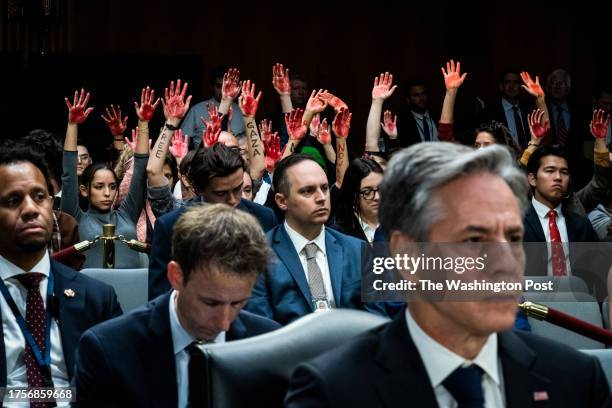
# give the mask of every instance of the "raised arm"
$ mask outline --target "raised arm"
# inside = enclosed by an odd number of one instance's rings
[[[295,150],[300,142],[306,135],[308,126],[304,124],[303,119],[304,111],[298,108],[293,110],[291,113],[285,114],[285,120],[287,131],[289,136],[289,140],[283,151],[282,159],[294,153]]]
[[[290,96],[291,92],[291,88],[288,68],[284,68],[283,64],[277,63],[272,68],[273,75],[272,82],[274,88],[278,94],[280,99],[282,112],[285,113],[290,113],[293,109],[291,98]]]
[[[110,108],[105,108],[106,115],[102,114],[101,117],[107,125],[110,131],[113,136],[113,145],[116,150],[122,151],[124,147],[124,133],[127,128],[127,123],[128,117],[126,116],[122,119],[121,109],[119,106],[115,108],[111,103]]]
[[[461,66],[459,61],[450,60],[450,61],[446,63],[446,70],[442,66],[441,71],[443,75],[446,91],[443,103],[441,115],[439,123],[439,134],[441,140],[451,141],[454,140],[453,124],[454,122],[454,108],[457,94],[467,75],[467,73],[461,74]]]
[[[535,98],[536,108],[543,112],[543,121],[550,121],[548,109],[546,104],[544,91],[540,85],[538,76],[535,77],[535,81],[533,80],[528,72],[521,72],[521,78],[523,82],[522,88]]]
[[[268,134],[270,135],[265,137],[264,136],[265,158],[266,169],[269,174],[273,174],[276,164],[279,161],[283,154],[280,147],[280,137],[277,132]]]
[[[318,142],[322,144],[324,149],[325,154],[328,161],[335,164],[336,162],[336,153],[333,148],[332,143],[331,130],[326,117],[321,123],[318,114],[311,123],[311,135],[317,138]],[[316,125],[313,130],[313,125],[316,121]]]
[[[308,99],[306,107],[303,114],[302,120],[304,125],[308,128],[313,118],[317,113],[321,113],[326,109],[328,105],[328,101],[324,96],[328,92],[321,89],[317,91],[312,91],[310,98]]]
[[[86,93],[84,89],[79,92],[75,91],[74,97],[72,105],[66,97],[65,102],[68,108],[68,121],[64,146],[63,158],[62,191],[61,210],[71,215],[78,221],[82,213],[78,203],[79,197],[79,185],[77,173],[77,147],[78,125],[84,122],[93,110],[93,107],[87,108],[90,96],[89,92]]]
[[[365,150],[369,152],[379,152],[379,147],[378,143],[380,136],[380,129],[379,125],[384,101],[392,95],[397,87],[392,85],[393,81],[393,75],[386,72],[374,78],[374,84],[372,90],[372,101],[367,121],[366,128]],[[397,132],[394,137],[390,137],[393,139],[397,138]]]
[[[219,114],[227,115],[235,98],[239,95],[240,91],[240,71],[235,68],[230,68],[223,76],[222,90],[221,101],[219,107]],[[229,122],[231,124],[231,117]],[[228,128],[230,127],[228,123]]]
[[[332,127],[333,131],[336,136],[336,152],[337,156],[336,161],[336,184],[338,188],[341,188],[344,175],[348,166],[348,156],[346,139],[348,138],[352,116],[348,109],[342,108],[336,115],[332,123]]]
[[[255,119],[257,108],[262,95],[261,90],[255,98],[255,83],[251,84],[249,79],[243,85],[242,93],[239,99],[239,105],[243,115],[243,120],[248,139],[248,152],[250,160],[250,165],[249,172],[253,180],[260,180],[263,175],[265,168],[264,150]]]
[[[526,168],[527,164],[532,153],[539,147],[542,140],[550,130],[550,126],[549,122],[545,117],[545,112],[539,109],[536,109],[529,114],[528,115],[528,122],[531,138],[519,161],[520,165]]]

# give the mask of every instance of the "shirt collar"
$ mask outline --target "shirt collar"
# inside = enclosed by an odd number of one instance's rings
[[[550,208],[544,204],[538,201],[535,197],[532,197],[532,204],[539,218],[543,219],[547,219],[548,217],[548,213],[550,210]],[[557,214],[557,218],[563,217],[562,208],[562,204],[559,204],[558,206],[554,208]]]
[[[496,333],[492,333],[475,359],[470,361],[463,358],[440,344],[423,331],[410,314],[407,307],[405,313],[409,333],[420,355],[433,387],[434,388],[441,384],[451,373],[461,366],[466,367],[474,363],[483,370],[498,386],[500,385],[499,366],[497,351],[498,346]]]
[[[0,255],[0,278],[4,281],[12,277],[29,272],[37,272],[42,274],[48,278],[50,271],[51,266],[50,263],[50,259],[48,251],[45,251],[45,253],[41,260],[28,271],[26,271],[17,266],[5,258]]]
[[[287,221],[285,221],[284,226],[298,254],[300,254],[306,245],[311,242],[316,244],[319,250],[326,254],[325,238],[325,226],[322,226],[320,234],[316,238],[311,241],[308,240],[288,225]]]
[[[426,111],[422,114],[411,110],[411,112],[413,115],[415,117],[420,120],[423,120],[424,117],[429,117],[429,113],[430,112]]]
[[[504,111],[508,111],[512,110],[515,106],[520,109],[518,105],[514,105],[510,102],[504,98],[502,98],[502,104]]]
[[[370,231],[373,235],[378,227],[378,224],[376,227],[372,227],[365,221],[356,213],[355,214],[355,215],[362,229],[367,236]]]

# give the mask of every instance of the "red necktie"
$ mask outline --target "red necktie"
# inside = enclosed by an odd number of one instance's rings
[[[39,285],[44,275],[40,273],[32,272],[16,276],[20,283],[27,289],[26,312],[26,322],[27,326],[38,346],[43,357],[45,354],[45,333],[46,317],[43,299],[40,293]],[[41,371],[31,348],[26,345],[25,356],[25,361],[27,373],[28,387],[44,387],[45,385]],[[33,408],[48,407],[47,403],[37,402],[33,402],[29,405]]]
[[[563,111],[561,106],[557,106],[557,124],[556,129],[557,141],[560,146],[564,147],[566,142],[567,136],[567,129],[563,117]]]
[[[565,257],[563,246],[559,230],[556,223],[556,218],[557,214],[555,210],[551,210],[548,212],[549,222],[550,238],[551,246],[552,266],[553,276],[567,276]]]

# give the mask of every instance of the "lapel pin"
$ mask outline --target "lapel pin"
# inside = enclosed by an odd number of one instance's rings
[[[537,391],[533,393],[533,400],[536,401],[547,401],[549,398],[547,391]]]
[[[75,296],[75,291],[72,289],[65,289],[64,292],[65,297],[70,298],[76,297]]]

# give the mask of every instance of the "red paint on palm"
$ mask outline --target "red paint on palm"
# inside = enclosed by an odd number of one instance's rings
[[[606,114],[604,110],[598,109],[600,110],[594,110],[592,120],[590,124],[590,129],[591,133],[595,138],[604,139],[606,138],[608,129],[610,122],[610,115]]]
[[[386,109],[383,116],[383,122],[381,125],[384,131],[388,136],[392,137],[396,137],[398,133],[397,132],[397,116],[392,114],[392,112]]]
[[[372,99],[380,99],[384,100],[390,97],[394,92],[397,86],[392,86],[393,80],[393,75],[387,72],[379,74],[379,77],[375,77],[373,86],[372,91]]]
[[[325,110],[328,105],[328,100],[324,97],[328,92],[321,89],[317,91],[312,91],[311,95],[307,102],[306,109],[314,114],[319,113]]]
[[[272,121],[267,121],[269,120],[265,119],[260,122],[259,128],[262,139],[264,143],[268,142],[273,134],[272,127]]]
[[[337,137],[343,138],[347,138],[349,133],[351,118],[352,120],[352,113],[349,112],[348,109],[341,109],[336,115],[332,123],[332,128]]]
[[[522,80],[524,84],[522,87],[529,93],[534,96],[539,97],[544,97],[544,92],[539,82],[539,77],[537,76],[535,77],[535,81],[533,80],[528,72],[521,72],[520,75]]]
[[[215,127],[212,123],[208,122],[206,128],[203,132],[202,136],[205,147],[211,147],[218,142],[221,131],[220,126],[219,128]]]
[[[157,98],[154,103],[155,95],[154,91],[148,87],[142,89],[141,94],[141,102],[139,106],[137,102],[134,102],[136,113],[139,119],[146,122],[150,121],[152,118],[155,110],[159,103],[160,99],[161,98]]]
[[[273,66],[273,76],[272,83],[275,89],[279,95],[289,95],[291,91],[291,88],[289,76],[289,69],[284,69],[283,64],[277,63]]]
[[[189,84],[185,82],[181,90],[181,81],[179,78],[175,88],[174,81],[171,81],[169,89],[165,87],[164,98],[162,103],[164,110],[164,114],[167,120],[173,119],[176,120],[180,120],[188,111],[191,99],[191,95],[185,98],[188,85]]]
[[[319,129],[318,136],[317,138],[320,143],[324,145],[326,144],[330,144],[332,140],[331,135],[331,130],[326,117],[321,123]]]
[[[172,143],[169,149],[171,154],[177,159],[181,159],[187,154],[188,150],[188,135],[186,134],[183,136],[181,128],[179,129],[173,134]]]
[[[127,128],[127,123],[128,117],[126,116],[122,121],[121,114],[121,108],[119,107],[115,108],[114,105],[110,105],[110,111],[109,108],[105,108],[106,115],[102,114],[101,117],[107,124],[112,135],[116,137],[118,136],[122,136]]]
[[[537,139],[543,139],[550,130],[550,125],[548,121],[544,120],[543,116],[545,112],[539,109],[536,109],[529,114],[528,115],[528,123],[531,135]]]
[[[239,106],[242,112],[245,117],[255,117],[255,116],[262,94],[261,90],[255,98],[255,82],[251,86],[251,82],[252,81],[248,80],[243,84],[242,93],[239,99]]]
[[[222,97],[228,99],[235,99],[238,95],[240,91],[240,71],[235,68],[231,68],[223,75],[222,92]]]
[[[285,121],[288,134],[290,139],[297,140],[303,139],[307,132],[307,127],[303,124],[302,120],[304,111],[298,108],[299,109],[295,109],[290,113],[285,114]]]
[[[125,143],[128,145],[132,152],[135,152],[137,144],[139,132],[138,128],[134,128],[131,132],[131,140],[126,137],[124,139]]]
[[[461,74],[461,66],[459,61],[455,63],[454,59],[450,61],[446,63],[446,71],[442,66],[441,70],[444,77],[445,86],[447,90],[457,90],[463,83],[468,73]]]
[[[72,124],[79,124],[85,121],[90,113],[93,111],[93,107],[87,108],[88,103],[90,98],[90,94],[88,91],[87,94],[83,88],[80,92],[75,90],[74,97],[72,105],[66,97],[65,102],[68,108],[69,112],[68,118],[68,122]]]
[[[276,164],[281,158],[283,153],[280,148],[280,138],[277,132],[271,135],[267,142],[264,142],[265,163],[266,169],[269,173],[273,172]]]

